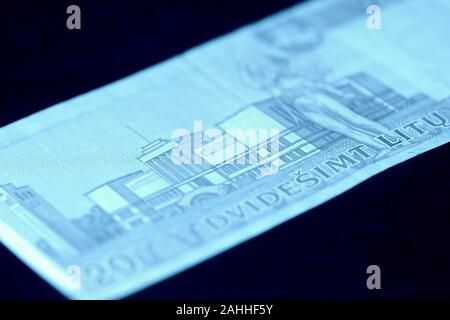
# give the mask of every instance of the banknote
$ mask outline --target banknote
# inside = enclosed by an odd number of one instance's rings
[[[300,4],[180,54],[166,61],[108,85],[56,105],[0,129],[0,240],[25,263],[67,297],[77,299],[122,298],[169,277],[281,224],[342,193],[383,170],[450,141],[450,81],[449,2],[444,0],[392,0],[388,1],[318,0]],[[376,29],[368,26],[368,7],[372,5],[379,9],[380,24]]]

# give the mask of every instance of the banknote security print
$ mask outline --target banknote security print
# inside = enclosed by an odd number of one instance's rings
[[[169,277],[262,233],[342,193],[383,170],[450,141],[450,58],[449,32],[450,2],[443,0],[407,0],[378,1],[383,11],[382,29],[367,28],[367,1],[317,0],[296,6],[183,53],[169,60],[106,86],[51,107],[0,129],[0,240],[17,256],[67,297],[77,299],[121,298]]]

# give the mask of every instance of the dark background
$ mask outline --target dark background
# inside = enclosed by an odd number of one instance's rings
[[[402,298],[450,298],[450,196],[449,143],[386,171],[332,200],[262,235],[193,268],[132,296],[131,299],[359,299]],[[296,3],[289,0],[232,1],[228,0],[186,1],[165,0],[157,1],[2,1],[0,5],[1,66],[0,127],[44,108],[118,79],[168,58],[189,48]],[[62,299],[64,298],[30,270],[4,247],[0,245],[0,299]],[[382,290],[370,291],[366,288],[366,267],[372,264],[381,266]],[[66,25],[66,7],[74,3],[81,7],[81,30],[67,30]]]

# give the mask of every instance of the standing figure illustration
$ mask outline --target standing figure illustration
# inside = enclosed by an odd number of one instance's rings
[[[351,101],[355,96],[336,89],[328,79],[332,69],[329,65],[318,53],[316,49],[320,46],[322,39],[320,31],[296,20],[291,20],[278,26],[261,31],[255,35],[263,46],[264,58],[259,62],[246,65],[243,76],[247,82],[268,92],[274,99],[278,100],[280,106],[287,112],[293,108],[301,112],[306,119],[327,129],[341,134],[347,137],[365,144],[376,150],[379,155],[384,154],[386,146],[375,138],[381,135],[392,136],[390,130],[382,125],[355,112],[342,103],[331,97],[339,97],[341,101]]]

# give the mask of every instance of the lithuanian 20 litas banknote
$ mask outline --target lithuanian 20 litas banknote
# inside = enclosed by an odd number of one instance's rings
[[[450,27],[450,2],[443,0],[377,1],[379,25],[371,27],[368,12],[369,1],[324,0],[306,2],[214,40],[119,81],[59,104],[0,129],[0,237],[4,245],[67,297],[79,299],[121,298],[169,277],[286,221],[338,195],[375,174],[450,140]]]

